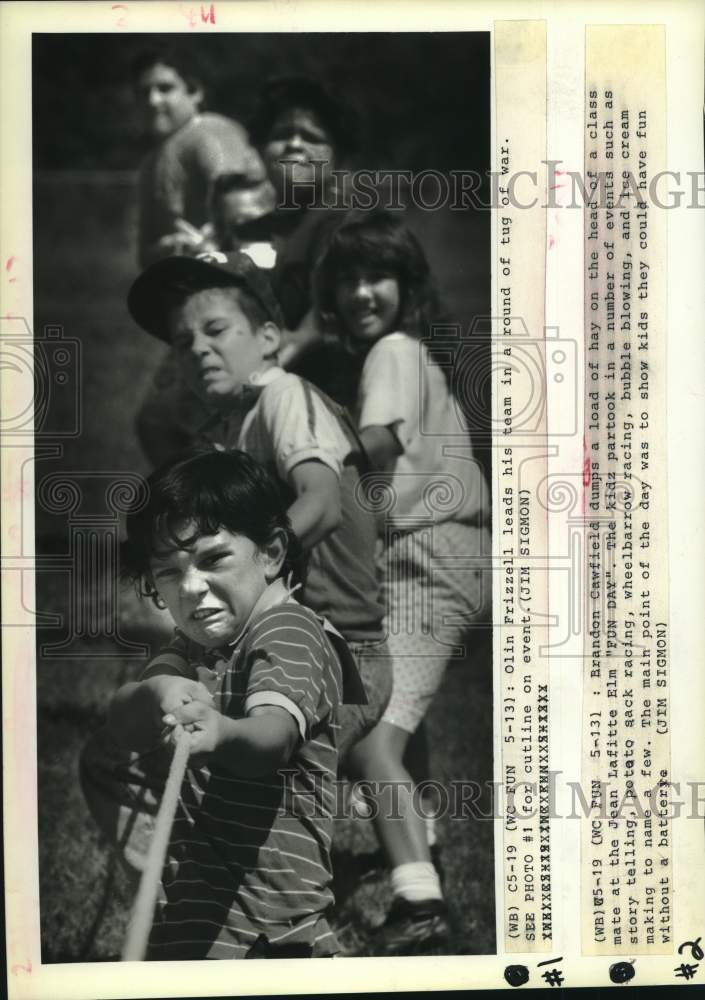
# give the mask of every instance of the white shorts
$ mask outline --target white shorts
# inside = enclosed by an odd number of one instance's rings
[[[381,558],[383,586],[382,590],[387,610],[385,624],[387,644],[392,657],[393,689],[383,720],[412,734],[424,716],[450,662],[467,660],[471,654],[473,628],[490,620],[492,593],[491,560],[491,536],[488,528],[461,524],[453,521],[397,536],[385,550]]]

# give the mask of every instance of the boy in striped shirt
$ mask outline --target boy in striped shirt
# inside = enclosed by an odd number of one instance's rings
[[[149,752],[165,729],[169,740],[181,726],[190,732],[190,756],[163,874],[164,899],[150,937],[149,959],[332,956],[339,950],[324,913],[332,903],[330,852],[337,759],[335,716],[338,704],[360,695],[360,680],[344,641],[329,624],[291,597],[291,580],[297,565],[297,545],[276,484],[261,466],[242,452],[203,452],[175,462],[152,476],[147,506],[128,517],[127,568],[146,593],[166,604],[177,625],[174,641],[147,668],[140,681],[122,686],[112,702],[109,719],[111,734],[126,749]]]
[[[242,253],[212,253],[193,258],[173,257],[157,262],[136,278],[127,301],[134,319],[149,333],[172,344],[187,376],[215,414],[203,434],[216,448],[243,450],[271,473],[280,486],[292,527],[307,556],[307,573],[298,599],[326,619],[344,636],[356,661],[365,692],[356,702],[342,705],[339,714],[338,753],[343,762],[350,747],[378,723],[391,693],[391,667],[382,627],[384,611],[375,564],[376,526],[373,513],[360,501],[360,465],[341,423],[311,385],[277,367],[281,317],[267,274]],[[104,728],[92,736],[81,755],[81,781],[90,810],[109,840],[118,843],[120,854],[131,868],[141,871],[153,825],[152,819],[163,788],[164,770],[120,753]]]

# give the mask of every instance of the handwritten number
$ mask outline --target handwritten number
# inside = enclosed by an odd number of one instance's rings
[[[111,9],[115,11],[125,11],[118,18],[115,27],[118,28],[127,28],[127,5],[123,4],[113,4]]]
[[[702,935],[691,941],[686,941],[681,944],[678,949],[678,953],[682,954],[685,948],[690,948],[691,957],[696,961],[702,961],[705,956],[703,949],[700,944]]]

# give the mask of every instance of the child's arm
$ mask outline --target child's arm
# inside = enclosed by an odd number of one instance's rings
[[[300,738],[299,728],[292,715],[283,707],[264,705],[252,707],[247,717],[235,719],[224,715],[197,700],[178,707],[163,717],[163,723],[174,727],[182,725],[191,733],[190,752],[191,757],[207,756],[205,763],[210,759],[215,761],[236,776],[258,776],[274,772],[288,762]]]
[[[296,499],[288,511],[293,527],[305,551],[317,544],[340,524],[342,516],[339,476],[351,447],[335,418],[309,385],[295,376],[286,374],[264,388],[261,398],[253,453],[267,464],[274,463],[279,477],[290,485],[296,494]],[[246,438],[240,446],[246,451],[251,449]]]
[[[359,434],[372,467],[377,470],[385,469],[391,461],[404,451],[392,427],[377,425],[372,425],[364,428]]]
[[[360,381],[358,400],[360,436],[371,463],[375,469],[388,470],[404,451],[414,428],[418,428],[421,420],[420,380],[421,344],[403,335],[396,334],[383,338],[374,345],[366,358]]]
[[[342,680],[338,661],[333,662],[325,635],[312,613],[292,602],[269,610],[253,626],[245,641],[243,670],[250,664],[244,703],[245,718],[239,705],[233,715],[224,715],[197,701],[183,705],[163,718],[164,725],[183,725],[191,734],[190,754],[208,755],[226,769],[239,776],[255,776],[273,772],[287,763],[301,742],[308,740],[339,702]]]
[[[296,494],[296,499],[287,511],[294,531],[304,550],[308,550],[324,538],[341,523],[341,505],[339,479],[336,473],[328,466],[315,459],[301,462],[292,469],[289,475],[290,482]]]
[[[212,697],[205,686],[200,682],[182,676],[158,675],[136,682],[127,683],[118,690],[111,703],[108,715],[108,730],[118,744],[126,750],[145,751],[153,747],[159,739],[163,726],[162,717],[188,703],[195,702],[206,705],[212,705]]]
[[[192,255],[210,248],[208,241],[211,236],[211,229],[210,224],[205,224],[201,230],[182,218],[176,218],[174,225],[174,231],[161,237],[152,249],[152,257],[157,260],[164,256],[177,255]]]

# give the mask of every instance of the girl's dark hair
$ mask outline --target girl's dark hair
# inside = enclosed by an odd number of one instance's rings
[[[265,144],[276,120],[280,115],[294,108],[304,109],[313,112],[330,135],[337,155],[345,155],[355,152],[359,143],[359,119],[354,107],[333,96],[323,84],[315,79],[303,76],[280,76],[266,81],[260,94],[258,104],[249,125],[249,130],[254,143],[260,147]]]
[[[210,449],[194,451],[161,467],[148,480],[149,493],[147,503],[127,516],[127,539],[121,550],[123,576],[136,584],[141,594],[157,599],[150,577],[150,560],[156,551],[187,549],[203,536],[216,534],[221,528],[246,537],[260,547],[266,546],[276,530],[284,531],[287,539],[286,557],[279,575],[286,577],[290,572],[298,583],[303,579],[303,559],[301,547],[288,518],[285,499],[277,481],[256,461],[242,451],[222,452]],[[177,531],[185,522],[193,522],[194,530],[189,538],[178,537]]]
[[[431,336],[433,325],[445,322],[438,293],[425,255],[417,238],[397,215],[384,210],[350,210],[340,223],[329,230],[314,270],[314,294],[321,325],[328,335],[339,340],[353,351],[353,346],[344,330],[337,314],[336,299],[336,281],[343,272],[359,267],[392,275],[397,279],[400,295],[400,311],[395,325],[397,329],[419,339]]]

